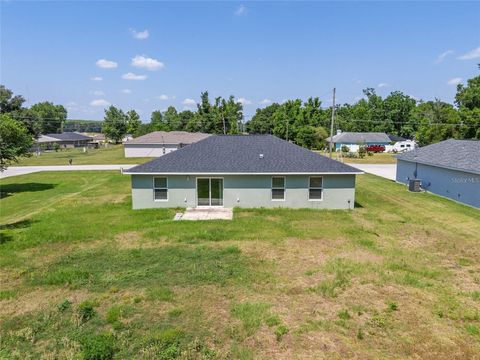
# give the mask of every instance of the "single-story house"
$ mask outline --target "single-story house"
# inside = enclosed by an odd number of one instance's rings
[[[211,134],[197,133],[193,133],[182,131],[172,131],[168,132],[164,131],[155,131],[150,133],[130,140],[124,143],[125,157],[159,157],[208,137]]]
[[[353,209],[355,202],[355,175],[363,173],[355,168],[310,151],[304,148],[270,135],[217,135],[208,137],[200,141],[122,172],[131,176],[133,209],[184,207],[243,207],[247,208],[266,207]]]
[[[357,152],[360,146],[363,145],[367,146],[370,145],[383,145],[385,146],[391,143],[389,136],[385,133],[377,132],[342,132],[341,130],[337,130],[337,134],[333,136],[332,140],[336,151],[341,151],[342,146],[347,146],[350,152]],[[328,144],[330,141],[330,136],[325,140]]]
[[[62,148],[81,147],[87,146],[91,144],[93,139],[92,137],[88,136],[75,132],[64,132],[62,133],[54,133],[46,134],[47,137],[57,139],[56,143],[58,143]]]
[[[397,155],[397,164],[396,181],[408,184],[410,180],[417,179],[421,179],[421,187],[430,192],[467,204],[476,207],[480,207],[480,141],[476,140],[457,140],[452,139],[419,148],[412,151]]]

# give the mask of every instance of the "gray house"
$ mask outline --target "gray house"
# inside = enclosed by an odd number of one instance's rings
[[[48,138],[52,138],[57,139],[56,143],[58,143],[62,148],[82,147],[87,146],[92,143],[93,138],[76,132],[65,132],[61,133],[52,133],[44,135]]]
[[[407,183],[412,179],[420,179],[422,188],[430,192],[467,204],[476,207],[480,207],[480,141],[472,140],[455,140],[451,139],[417,149],[397,156],[397,163],[396,182]]]
[[[354,168],[270,135],[219,135],[210,137],[123,172],[131,176],[133,209],[176,207],[271,207],[353,209],[355,201],[355,175],[363,173]]]
[[[159,157],[183,147],[201,140],[209,136],[209,134],[201,133],[193,133],[182,131],[172,131],[168,132],[164,131],[155,131],[125,142],[124,145],[125,157]]]

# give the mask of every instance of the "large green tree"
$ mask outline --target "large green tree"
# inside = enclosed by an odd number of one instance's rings
[[[127,121],[128,117],[122,110],[112,105],[107,109],[105,109],[105,113],[103,127],[103,132],[108,139],[112,140],[118,144],[127,133]]]
[[[44,102],[38,103],[31,106],[30,110],[37,116],[41,123],[42,133],[46,134],[51,133],[59,133],[63,132],[63,128],[67,118],[67,111],[64,106],[60,105],[55,105],[51,102],[46,101]]]
[[[32,136],[21,122],[14,120],[7,114],[0,114],[0,171],[2,171],[8,167],[12,162],[16,162],[20,156],[24,156],[29,155],[29,151],[32,146],[33,142]]]
[[[132,135],[133,136],[138,136],[139,129],[141,124],[140,117],[136,111],[134,110],[129,110],[126,115],[127,117],[127,133]]]

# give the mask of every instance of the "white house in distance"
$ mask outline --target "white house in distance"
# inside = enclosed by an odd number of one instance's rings
[[[159,157],[176,150],[206,138],[211,134],[199,133],[193,133],[182,131],[173,131],[169,132],[163,131],[155,131],[150,133],[125,142],[124,145],[125,157]]]

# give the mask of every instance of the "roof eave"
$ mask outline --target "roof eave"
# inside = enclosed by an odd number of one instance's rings
[[[426,165],[431,166],[448,169],[450,170],[466,172],[467,173],[471,173],[480,175],[480,170],[478,171],[477,171],[470,169],[459,168],[455,167],[447,166],[439,164],[431,163],[426,161],[422,161],[410,159],[405,159],[397,157],[397,160],[399,160],[413,163],[417,163]]]
[[[123,174],[128,175],[215,175],[213,176],[220,175],[360,175],[365,173],[361,171],[347,172],[197,172],[199,171],[193,172],[131,172],[127,170],[122,172]]]

